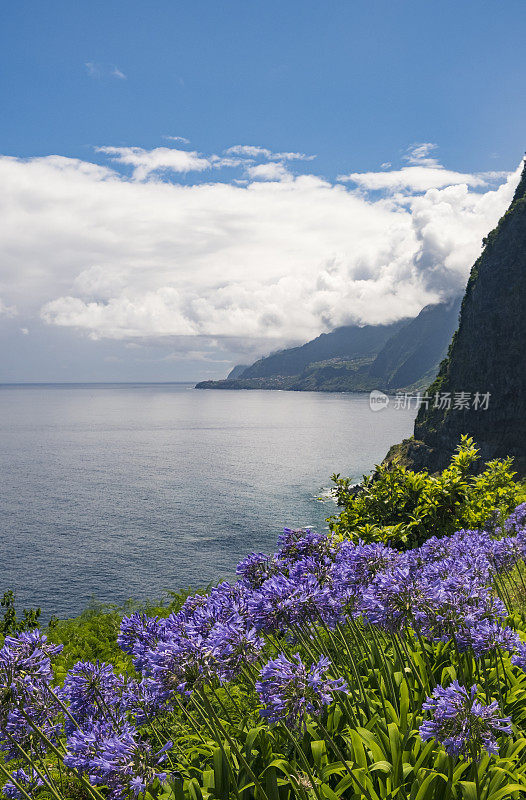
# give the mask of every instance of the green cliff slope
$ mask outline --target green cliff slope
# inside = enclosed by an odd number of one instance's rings
[[[462,434],[470,434],[479,445],[481,461],[511,455],[515,460],[515,467],[521,475],[526,474],[526,309],[526,165],[511,205],[495,229],[486,237],[482,254],[473,266],[461,309],[459,327],[437,377],[428,390],[429,395],[464,392],[470,395],[469,408],[439,407],[420,408],[415,424],[414,438],[392,448],[387,458],[415,468],[426,467],[432,471],[440,470],[446,465]],[[473,408],[473,400],[476,393],[490,393],[488,410]]]

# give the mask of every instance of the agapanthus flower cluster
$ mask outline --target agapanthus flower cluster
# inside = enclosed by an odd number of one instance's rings
[[[143,794],[146,788],[156,780],[165,781],[167,776],[159,767],[166,759],[166,751],[172,746],[170,741],[159,751],[155,752],[149,743],[140,739],[135,728],[123,719],[114,722],[107,720],[96,720],[71,733],[67,741],[68,752],[64,759],[64,763],[81,774],[87,774],[92,785],[103,785],[108,787],[110,800],[123,800],[132,793],[136,795]]]
[[[400,558],[400,554],[392,548],[388,547],[381,543],[365,544],[361,540],[356,544],[345,542],[341,543],[337,550],[335,558],[336,563],[345,568],[347,581],[352,581],[355,585],[366,586],[372,581],[377,574],[395,566]],[[344,573],[342,568],[342,578]]]
[[[504,523],[505,530],[511,534],[517,534],[526,528],[526,502],[525,502],[518,505]]]
[[[20,768],[12,772],[11,778],[3,785],[2,790],[5,797],[15,800],[25,797],[19,789],[19,785],[30,797],[45,785],[44,782],[36,772],[30,768],[26,769]]]
[[[236,573],[240,578],[249,588],[254,589],[259,588],[263,582],[279,572],[279,563],[275,556],[262,553],[252,553],[243,559],[237,566]]]
[[[60,695],[69,702],[70,711],[77,723],[81,724],[100,715],[109,716],[119,711],[124,685],[124,679],[120,676],[116,676],[111,665],[103,662],[77,662],[67,675]],[[68,719],[68,727],[74,724]]]
[[[448,754],[455,757],[461,754],[478,761],[484,751],[494,755],[499,751],[497,736],[504,734],[511,734],[511,718],[502,716],[496,701],[486,706],[481,704],[476,697],[477,688],[474,684],[469,691],[455,680],[447,689],[439,685],[430,697],[423,703],[423,708],[431,713],[431,719],[424,721],[418,730],[423,741],[433,738],[443,744]]]
[[[141,670],[145,663],[144,659],[147,651],[155,646],[162,637],[165,625],[162,619],[149,617],[144,614],[135,613],[128,617],[124,617],[121,623],[120,629],[117,641],[121,649],[132,656],[137,669]]]
[[[347,692],[347,685],[342,678],[330,679],[326,675],[331,666],[330,659],[321,657],[318,662],[308,667],[303,662],[299,654],[294,655],[290,660],[284,654],[280,654],[277,658],[269,661],[261,671],[261,679],[255,685],[264,708],[259,713],[270,722],[282,722],[289,728],[303,728],[309,715],[318,716],[332,700],[336,692]]]
[[[6,692],[12,692],[18,697],[28,697],[41,690],[53,680],[53,671],[50,659],[62,650],[62,645],[54,645],[48,642],[47,637],[37,629],[22,633],[18,636],[6,636],[4,643],[0,650],[0,695],[4,696]]]
[[[515,652],[516,648],[520,646],[521,640],[518,634],[510,628],[496,621],[484,620],[469,628],[461,628],[457,635],[457,642],[462,650],[470,647],[477,658],[489,653],[493,653],[498,651]]]
[[[62,645],[54,645],[47,641],[47,637],[37,630],[33,630],[14,636],[7,636],[0,651],[0,740],[0,749],[10,758],[18,758],[18,745],[31,749],[33,745],[34,733],[31,723],[38,725],[50,741],[56,739],[60,729],[57,719],[59,711],[57,703],[49,691],[53,678],[52,658],[62,650]]]
[[[511,660],[514,665],[518,667],[526,673],[526,643],[523,642],[516,647],[515,655],[513,655]]]
[[[327,534],[314,532],[309,529],[295,529],[285,528],[283,532],[278,538],[278,551],[277,555],[278,559],[286,561],[293,560],[306,556],[318,556],[327,555],[331,549],[331,539]]]

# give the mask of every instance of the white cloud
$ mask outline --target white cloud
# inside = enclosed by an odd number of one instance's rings
[[[184,137],[180,136],[169,136],[167,135],[162,137],[164,139],[181,143],[185,144],[189,144],[190,140]]]
[[[297,160],[308,161],[315,159],[316,155],[309,155],[298,152],[274,152],[264,147],[249,145],[235,145],[225,150],[225,154],[231,154],[238,155],[252,159],[265,159],[275,161]]]
[[[484,184],[484,178],[426,166],[404,168],[421,170],[419,180],[400,182],[398,171],[356,174],[356,188],[330,182],[312,174],[289,175],[283,163],[247,164],[248,184],[214,181],[183,184],[163,179],[163,169],[176,173],[214,168],[222,158],[168,148],[107,148],[101,151],[134,168],[135,182],[114,168],[57,156],[26,159],[0,156],[0,265],[0,314],[17,307],[24,325],[41,316],[49,325],[73,328],[91,336],[135,343],[178,340],[177,349],[212,353],[228,341],[254,355],[291,342],[304,341],[332,327],[354,321],[374,323],[417,313],[424,304],[461,291],[484,237],[507,208],[518,179],[518,170],[499,186]],[[384,188],[383,195],[367,195],[367,188]]]
[[[430,153],[437,149],[437,145],[435,143],[426,142],[422,143],[416,143],[412,145],[405,156],[405,160],[409,163],[418,165],[432,167],[439,166],[439,162],[434,156],[430,156]]]
[[[115,78],[120,80],[124,80],[128,77],[120,68],[113,64],[106,64],[89,61],[85,63],[86,71],[89,77],[96,79],[101,79],[107,77]]]
[[[0,296],[0,316],[11,317],[16,316],[18,312],[15,306],[10,306],[4,303]]]
[[[152,150],[147,150],[137,147],[98,147],[97,151],[108,155],[115,161],[133,167],[133,177],[137,180],[145,180],[152,172],[169,171],[183,173],[191,171],[202,171],[211,167],[211,159],[204,158],[197,153],[173,148],[159,147]]]
[[[214,155],[205,157],[195,151],[188,151],[175,148],[161,147],[148,150],[138,147],[116,147],[106,146],[96,148],[96,151],[108,155],[113,161],[133,167],[133,179],[141,181],[146,180],[154,173],[162,173],[173,172],[177,173],[200,172],[213,168],[234,167],[242,163],[239,158],[231,158]],[[171,137],[179,139],[182,137]]]
[[[225,154],[234,154],[244,156],[251,158],[263,158],[270,159],[272,156],[272,151],[259,146],[245,145],[234,145],[225,150]]]
[[[248,167],[246,171],[249,177],[253,180],[257,180],[280,181],[289,179],[293,176],[291,174],[282,163],[274,162],[271,162]]]
[[[118,67],[114,66],[113,66],[110,74],[114,77],[122,80],[127,78],[127,77]]]
[[[338,176],[338,181],[354,183],[367,190],[385,190],[394,191],[407,189],[417,192],[423,192],[433,188],[439,188],[457,184],[465,184],[471,187],[480,187],[485,185],[486,181],[480,176],[448,170],[442,167],[410,166],[401,169],[378,173],[379,172],[354,173]]]

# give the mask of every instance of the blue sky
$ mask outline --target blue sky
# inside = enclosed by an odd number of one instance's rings
[[[472,170],[513,168],[526,146],[526,51],[524,47],[526,7],[522,0],[443,2],[351,0],[336,2],[246,0],[235,2],[156,0],[150,3],[135,0],[6,2],[2,14],[0,87],[2,103],[1,152],[26,157],[56,153],[84,158],[92,145],[126,144],[150,147],[160,142],[162,134],[186,136],[201,151],[219,150],[239,141],[265,145],[274,150],[300,150],[317,154],[319,171],[332,175],[344,169],[372,169],[397,157],[412,141],[438,141],[443,160],[453,169]],[[88,75],[87,62],[100,66],[100,77]],[[112,77],[111,69],[119,69],[127,78]]]
[[[503,211],[510,192],[504,173],[515,171],[526,146],[526,50],[524,46],[526,6],[522,0],[445,2],[295,2],[166,1],[4,2],[0,35],[0,154],[5,157],[4,204],[20,210],[0,248],[0,332],[11,354],[0,366],[0,380],[180,379],[222,375],[231,364],[294,341],[284,319],[294,300],[294,282],[304,279],[309,321],[293,327],[303,339],[347,321],[375,321],[367,310],[378,298],[384,319],[403,315],[462,286],[483,232]],[[400,188],[398,177],[337,182],[342,175],[397,173],[413,165],[423,179]],[[315,243],[316,264],[300,252],[306,233],[296,222],[310,215],[321,223]],[[234,145],[256,145],[275,154],[227,165]],[[186,170],[166,163],[166,150],[191,153],[209,166]],[[359,281],[347,299],[348,319],[329,294],[341,295],[335,277]],[[391,274],[387,271],[385,231],[392,230],[391,242],[410,233],[405,250],[389,253]],[[438,241],[442,211],[435,193],[448,203],[447,245]],[[278,196],[288,223],[279,231],[268,215]],[[261,326],[250,330],[247,297],[254,294]],[[143,224],[147,233],[123,259],[126,244]],[[182,219],[194,237],[173,234],[171,221]],[[243,251],[238,246],[248,227],[243,199],[254,207]],[[450,171],[452,180],[437,182],[431,173],[435,169]],[[151,209],[143,219],[137,209],[150,205],[163,224],[156,224]],[[85,237],[80,222],[68,225],[75,212],[91,233]],[[208,274],[193,285],[190,276],[206,268]],[[141,175],[130,167],[130,157],[143,163]],[[261,250],[260,244],[275,237],[274,250]],[[427,260],[431,266],[423,276],[415,266]],[[281,264],[259,280],[268,262]],[[301,153],[313,160],[283,157],[284,153]],[[143,248],[145,256],[140,265],[133,258]],[[206,254],[195,256],[205,238]],[[51,161],[53,154],[76,162]],[[358,238],[365,225],[369,241]],[[380,181],[380,200],[373,190]]]

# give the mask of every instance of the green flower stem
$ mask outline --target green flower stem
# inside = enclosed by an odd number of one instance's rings
[[[495,651],[493,653],[494,662],[496,671],[497,683],[499,698],[500,708],[504,710],[504,702],[501,685],[500,671],[499,670],[497,655]]]
[[[58,695],[53,690],[48,684],[46,687],[48,691],[66,715],[73,723],[77,729],[80,729],[80,725],[74,717]]]
[[[472,763],[475,781],[476,789],[476,794],[477,800],[481,800],[481,790],[478,773],[477,755],[478,755],[473,745],[472,744],[471,751]]]
[[[31,727],[37,734],[58,757],[62,758],[63,754],[40,729],[36,725],[19,705],[18,709]],[[70,768],[72,771],[91,795],[99,800],[105,800],[102,794],[80,773],[75,768]]]
[[[417,681],[422,691],[425,692],[426,688],[422,680],[418,669],[412,658],[406,643],[405,638],[405,630],[399,637],[400,643]]]
[[[395,708],[399,711],[399,703],[398,694],[395,689],[392,677],[391,671],[388,666],[387,659],[384,648],[375,629],[374,625],[370,625],[369,629],[377,650],[380,655],[380,658],[384,668],[384,675],[388,684],[391,695],[391,702]],[[376,667],[376,663],[374,659],[372,659],[374,668]],[[387,640],[385,640],[387,645]]]
[[[452,640],[457,659],[458,666],[462,683],[467,686],[468,682],[463,668],[461,655],[458,647],[458,643],[456,638],[453,633]]]
[[[346,639],[340,626],[337,624],[337,629],[343,642],[345,650],[359,689],[364,709],[369,716],[371,715],[371,711],[366,693],[354,657]]]
[[[247,771],[255,785],[263,800],[269,800],[269,799],[260,782],[237,745],[230,735],[225,729],[205,694],[201,694],[206,710],[210,713],[222,734],[224,735],[230,746],[237,756],[239,760],[243,765]]]
[[[48,775],[41,772],[32,758],[30,753],[27,753],[11,734],[5,729],[4,734],[22,757],[36,773],[41,780],[43,781],[55,798],[57,800],[65,800],[58,793],[51,780]]]
[[[153,723],[153,720],[148,713],[143,705],[140,705],[148,724],[155,736],[159,744],[162,748],[166,742],[163,742],[161,737]],[[174,766],[169,750],[166,754],[168,759],[168,762],[172,770],[175,771],[176,767]]]
[[[349,669],[349,667],[343,658],[341,658],[342,664],[350,688],[352,692],[352,700],[354,704],[358,706],[360,701],[360,691],[356,691],[355,685],[358,684],[359,690],[361,690],[359,678],[355,669]],[[341,656],[341,650],[335,638],[330,630],[324,625],[323,625],[338,655]],[[354,725],[358,724],[352,707],[347,702],[346,705],[351,714],[351,718]]]
[[[227,684],[225,683],[223,687],[229,699],[233,705],[236,711],[239,715],[241,720],[243,718],[243,714],[237,702],[234,697],[231,693],[229,689]]]
[[[233,721],[223,701],[214,688],[210,687],[214,695],[214,699],[216,700],[222,711],[226,720],[227,720],[229,724],[234,725]]]
[[[313,789],[316,796],[317,800],[322,800],[318,788],[316,781],[311,769],[307,758],[299,743],[284,724],[279,727],[284,732],[298,754],[304,768],[308,776]]]
[[[212,726],[210,721],[201,705],[198,701],[196,697],[197,692],[193,691],[191,698],[191,701],[198,713],[204,725],[208,732],[212,737],[215,740],[217,733],[216,729]]]
[[[429,693],[430,695],[435,687],[435,683],[433,675],[433,671],[428,656],[426,645],[423,639],[419,626],[414,618],[411,619],[412,630],[416,632],[419,644],[423,654],[427,670],[426,671],[427,684]]]
[[[206,721],[211,732],[212,737],[217,743],[228,766],[230,781],[234,787],[236,797],[240,797],[234,775],[234,771],[226,752],[217,726],[214,721],[219,722],[219,726],[222,727],[218,717],[213,710],[208,698],[202,690],[201,696],[205,704],[205,708],[212,717],[212,721],[208,720]],[[199,706],[200,712],[206,720],[206,716]]]
[[[372,797],[366,788],[350,769],[344,756],[340,749],[322,723],[318,719],[318,724],[326,740],[330,745],[337,757],[342,763],[348,773],[356,785],[362,793],[368,800],[372,800]]]
[[[206,742],[199,728],[199,725],[191,713],[182,703],[174,693],[173,698],[177,705],[182,712],[184,716],[188,719],[192,727],[204,745]]]

